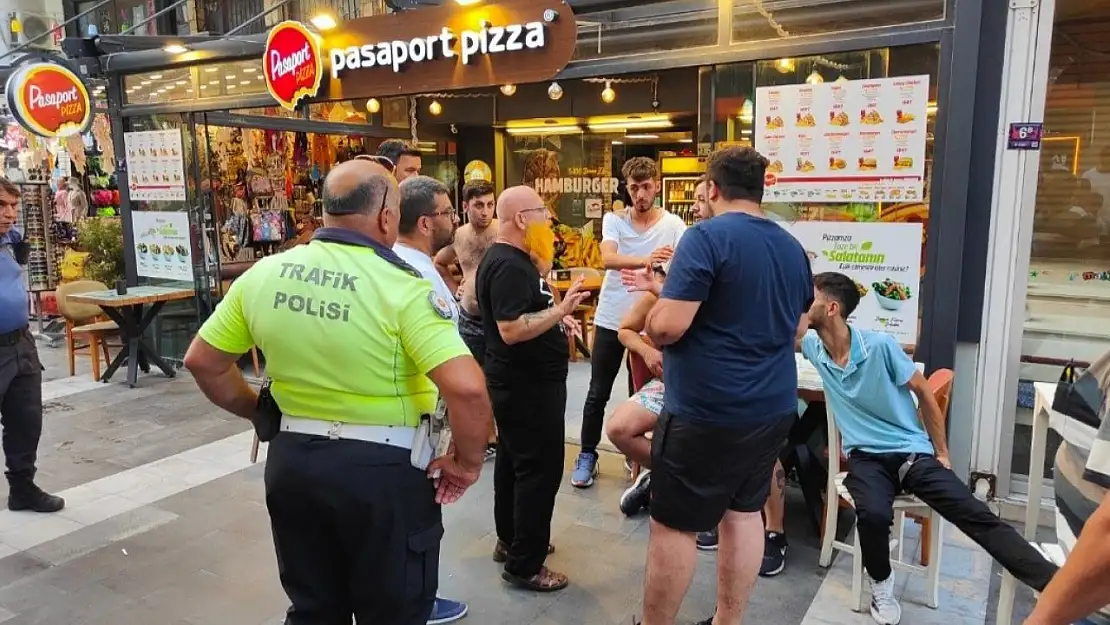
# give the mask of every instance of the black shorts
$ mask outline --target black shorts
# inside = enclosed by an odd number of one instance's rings
[[[768,498],[774,465],[797,418],[796,412],[787,413],[751,427],[726,427],[673,418],[672,414],[664,410],[655,426],[652,443],[651,517],[669,528],[687,532],[703,532],[716,528],[727,510],[742,512],[759,512]]]

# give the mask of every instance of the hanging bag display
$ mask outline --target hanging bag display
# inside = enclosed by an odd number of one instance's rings
[[[1100,413],[1106,401],[1106,388],[1110,383],[1110,351],[1102,356],[1084,371],[1079,372],[1075,362],[1070,362],[1065,366],[1056,389],[1052,409],[1097,429],[1101,422]]]
[[[283,241],[284,226],[283,219],[280,211],[266,210],[251,214],[253,230],[252,242],[257,243],[274,243]]]

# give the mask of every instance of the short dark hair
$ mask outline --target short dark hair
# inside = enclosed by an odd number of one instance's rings
[[[420,175],[408,178],[400,184],[401,197],[400,202],[400,213],[399,232],[406,235],[412,233],[421,217],[429,216],[436,212],[436,196],[441,195],[449,195],[449,190],[443,183],[431,177]]]
[[[734,147],[716,151],[708,159],[706,175],[707,180],[715,184],[725,201],[749,201],[761,203],[764,190],[764,178],[769,161],[756,150],[749,147]]]
[[[495,193],[495,189],[492,183],[484,180],[473,180],[465,183],[462,190],[462,202],[467,203],[478,198]]]
[[[839,303],[842,316],[846,319],[852,314],[859,304],[860,296],[858,287],[853,279],[841,273],[835,272],[824,272],[814,276],[814,287],[827,297]]]
[[[419,157],[423,154],[419,150],[407,143],[399,139],[388,139],[380,144],[378,148],[377,155],[387,157],[396,167],[402,155]]]
[[[330,215],[350,215],[355,214],[372,215],[384,207],[390,185],[384,174],[373,174],[342,195],[334,193],[326,178],[323,186],[322,201],[324,212]]]
[[[21,197],[21,193],[19,187],[5,177],[0,177],[0,191],[16,197]]]
[[[657,163],[653,159],[646,157],[633,157],[624,163],[621,170],[623,176],[626,180],[630,179],[637,182],[648,180],[648,179],[655,180],[659,178],[659,169]]]

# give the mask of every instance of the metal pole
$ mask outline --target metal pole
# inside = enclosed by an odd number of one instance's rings
[[[139,23],[132,26],[118,34],[124,35],[133,31],[142,26],[144,26],[165,13],[172,10],[190,0],[177,0],[176,2],[158,11]]]
[[[58,25],[46,32],[8,51],[0,56],[0,60],[28,47],[42,39],[53,34],[56,31],[62,29],[69,24],[83,17],[114,0],[101,0],[101,2]]]
[[[265,17],[276,9],[284,7],[291,0],[281,0],[281,1],[265,11],[249,19],[225,34],[224,37],[230,36],[240,31],[260,18]]]

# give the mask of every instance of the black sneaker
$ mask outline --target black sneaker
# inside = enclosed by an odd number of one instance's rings
[[[487,462],[492,459],[496,457],[497,451],[497,443],[489,443],[486,448],[484,458],[484,462]]]
[[[788,545],[787,540],[785,535],[777,532],[766,532],[765,539],[765,545],[761,568],[758,574],[763,577],[772,577],[777,575],[783,571],[785,567],[785,556]]]
[[[627,516],[633,516],[646,506],[650,498],[650,471],[645,470],[641,472],[635,481],[629,488],[625,490],[620,499],[619,504],[621,512]]]
[[[48,494],[32,483],[11,488],[8,500],[8,508],[12,511],[32,511],[42,513],[51,513],[61,511],[64,507],[65,503],[63,498]]]
[[[698,533],[696,538],[697,548],[704,551],[716,551],[718,548],[718,532],[716,528],[710,531]]]

